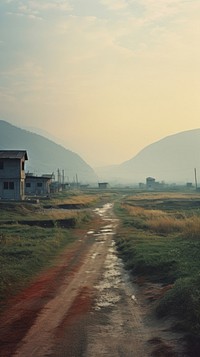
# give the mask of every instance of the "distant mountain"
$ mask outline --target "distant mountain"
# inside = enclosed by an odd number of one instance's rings
[[[60,145],[42,136],[14,126],[5,121],[0,120],[0,150],[27,150],[29,159],[26,163],[26,169],[30,172],[40,175],[54,172],[57,178],[57,169],[64,170],[66,179],[68,177],[70,181],[76,179],[77,174],[79,182],[97,182],[97,177],[94,171],[80,156],[73,152],[64,148]]]
[[[154,177],[158,181],[163,181],[171,183],[179,183],[194,182],[194,168],[197,168],[197,179],[199,174],[199,182],[200,180],[200,129],[196,129],[188,131],[182,132],[164,138],[146,147],[142,150],[133,158],[119,165],[97,169],[95,170],[101,179],[113,181],[117,183],[121,182],[132,183],[145,182],[148,176]]]

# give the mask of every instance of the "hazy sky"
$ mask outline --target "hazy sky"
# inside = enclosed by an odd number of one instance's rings
[[[147,145],[171,134],[200,127],[200,0],[0,0],[0,118],[22,127],[37,127],[47,131],[64,142],[66,147],[78,153],[92,166],[120,163],[131,158]]]

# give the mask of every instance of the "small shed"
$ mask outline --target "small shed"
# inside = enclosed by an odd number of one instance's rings
[[[26,195],[42,196],[46,196],[50,194],[50,186],[52,181],[53,175],[54,174],[48,174],[40,176],[34,176],[33,174],[29,173],[26,174],[25,185],[25,191]]]
[[[106,182],[99,182],[98,185],[99,188],[102,189],[106,189],[108,187],[108,183]]]

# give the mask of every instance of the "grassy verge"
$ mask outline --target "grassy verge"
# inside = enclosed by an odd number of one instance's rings
[[[75,213],[74,209],[86,209],[93,206],[97,203],[99,199],[99,195],[88,195],[78,191],[70,191],[66,193],[61,193],[54,196],[48,199],[40,199],[39,203],[33,203],[26,201],[15,203],[17,202],[0,202],[0,222],[11,221],[15,222],[19,222],[24,219],[28,220],[47,219],[62,219],[74,217],[78,217],[80,214],[80,212]]]
[[[65,247],[73,242],[78,238],[77,232],[86,229],[92,217],[88,210],[62,210],[56,207],[62,202],[67,201],[67,197],[62,196],[61,201],[57,198],[54,199],[54,209],[44,209],[42,201],[38,204],[22,203],[0,203],[0,286],[0,305],[3,306],[4,301],[10,296],[16,293],[26,286],[32,277],[47,267],[53,264],[55,258]],[[96,201],[98,197],[85,198],[76,194],[74,197],[76,203],[80,201],[84,208]],[[71,196],[71,202],[74,202],[72,195]]]
[[[170,285],[170,289],[166,289],[164,296],[157,302],[155,307],[157,315],[161,317],[171,315],[176,316],[179,321],[179,327],[190,333],[194,334],[200,337],[200,234],[200,217],[199,213],[200,201],[200,197],[195,195],[186,197],[181,196],[171,197],[162,195],[162,197],[152,194],[146,195],[126,197],[122,203],[115,206],[115,210],[122,222],[116,237],[116,241],[119,251],[123,258],[128,269],[135,275],[140,276],[144,276],[150,281],[156,282],[166,285]],[[182,199],[184,203],[181,205]]]
[[[57,205],[58,205],[62,203],[71,204],[78,204],[82,205],[86,207],[90,207],[92,206],[99,200],[100,196],[99,192],[95,191],[93,192],[90,190],[82,191],[84,190],[80,190],[76,189],[78,190],[71,190],[58,193],[55,194],[51,196],[52,197],[48,200],[50,204]]]
[[[32,277],[53,261],[54,257],[61,251],[64,246],[71,243],[74,239],[73,234],[69,230],[59,229],[58,228],[48,229],[38,227],[34,227],[15,225],[10,226],[1,226],[0,243],[0,295],[1,301],[23,288],[30,279]]]

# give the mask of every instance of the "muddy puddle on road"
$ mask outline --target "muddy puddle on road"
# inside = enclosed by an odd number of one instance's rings
[[[112,240],[105,262],[105,266],[103,275],[101,281],[94,287],[99,291],[98,297],[96,300],[94,310],[100,310],[104,307],[114,306],[121,299],[118,288],[123,279],[122,274],[122,264],[121,260],[117,257],[116,252],[115,244]]]
[[[112,204],[107,204],[101,209],[96,209],[96,213],[101,216],[105,223],[102,227],[99,232],[94,232],[94,236],[99,243],[109,242],[106,253],[104,264],[100,278],[94,287],[96,291],[92,314],[92,323],[89,328],[87,350],[84,357],[93,357],[104,356],[115,357],[119,356],[128,357],[132,356],[141,357],[147,356],[144,346],[144,336],[146,336],[146,332],[142,326],[136,299],[135,294],[135,289],[123,267],[122,260],[118,257],[114,239],[114,236],[118,222],[112,214]]]
[[[105,225],[97,232],[91,230],[88,234],[93,234],[98,242],[102,245],[106,240],[109,243],[101,276],[95,286],[95,300],[91,314],[91,320],[92,322],[88,328],[88,336],[87,349],[83,357],[98,357],[102,356],[117,357],[147,357],[151,356],[164,357],[181,357],[186,356],[178,344],[178,340],[176,334],[166,331],[166,326],[162,327],[161,324],[157,325],[150,317],[145,314],[146,308],[144,301],[140,301],[140,296],[137,285],[132,283],[128,274],[124,269],[122,260],[118,257],[114,239],[114,236],[118,222],[113,215],[112,205],[107,203],[103,208],[94,210],[104,219]],[[151,341],[157,341],[155,344]]]
[[[129,286],[129,290],[130,298],[136,302],[135,292],[136,288],[131,282],[128,273],[124,270],[124,266],[122,260],[118,256],[115,242],[113,238],[117,227],[118,221],[113,215],[112,211],[113,205],[108,203],[101,209],[95,209],[96,213],[100,215],[108,223],[102,227],[98,233],[94,234],[97,237],[99,237],[99,242],[103,242],[111,235],[110,243],[104,265],[104,271],[101,279],[95,287],[99,293],[95,303],[94,309],[98,311],[105,307],[111,307],[115,305],[122,298],[119,289],[119,285],[125,284]]]
[[[110,239],[110,243],[108,247],[107,255],[105,259],[104,268],[100,281],[94,287],[98,292],[97,297],[95,301],[94,310],[99,311],[103,308],[107,307],[111,307],[115,305],[121,298],[119,292],[118,287],[124,278],[125,273],[123,269],[123,264],[121,260],[117,255],[117,253],[114,240],[112,239],[114,235],[118,220],[113,217],[112,208],[114,207],[109,203],[100,208],[95,209],[96,214],[100,215],[106,223],[98,232],[90,231],[89,230],[88,234],[93,234],[97,241],[103,244],[106,240]]]

